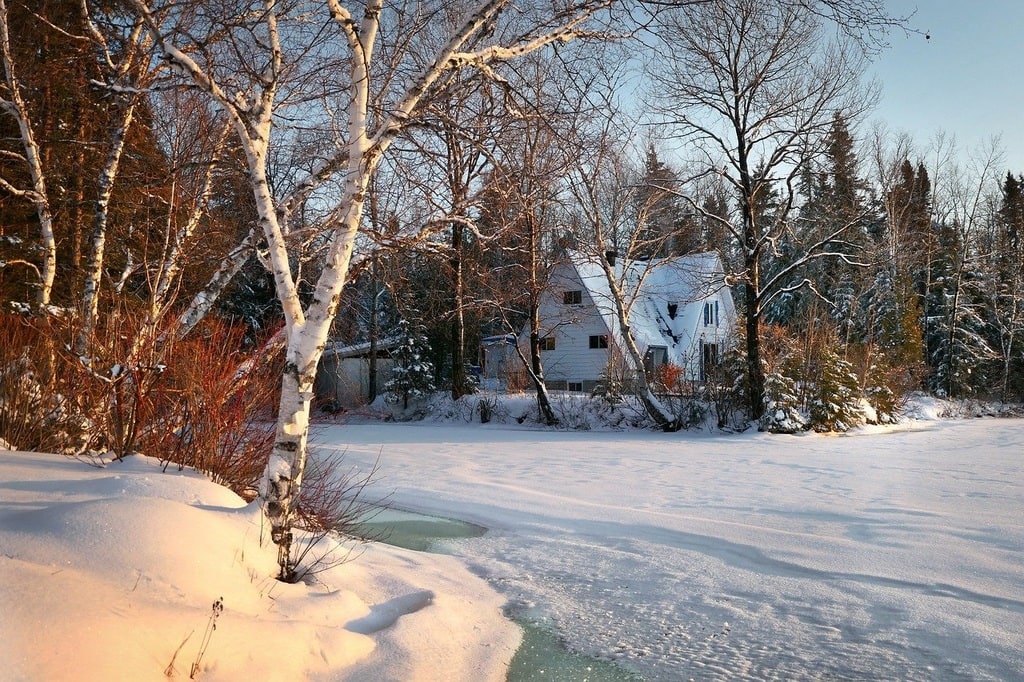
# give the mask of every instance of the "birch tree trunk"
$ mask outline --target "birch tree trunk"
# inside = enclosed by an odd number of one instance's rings
[[[681,427],[681,421],[653,393],[645,369],[644,359],[630,330],[629,318],[631,305],[627,305],[627,301],[633,302],[635,294],[631,296],[624,292],[608,259],[601,259],[602,266],[614,306],[617,320],[621,330],[621,341],[634,369],[636,386],[635,393],[647,413],[659,428],[666,432],[678,431]]]
[[[647,414],[658,427],[667,432],[680,430],[681,422],[653,393],[645,369],[645,362],[630,328],[631,309],[637,301],[643,282],[655,266],[646,256],[660,251],[672,234],[666,233],[651,239],[642,228],[657,202],[657,194],[640,195],[639,174],[621,150],[626,144],[619,131],[625,126],[611,98],[604,93],[606,109],[590,131],[581,131],[581,139],[577,141],[578,155],[570,188],[582,217],[584,251],[593,262],[599,263],[607,284],[614,314],[620,330],[620,338],[613,339],[621,345],[634,373],[634,393]],[[617,273],[609,254],[617,261],[621,261],[621,271]],[[609,351],[614,340],[609,339]]]
[[[40,236],[43,252],[41,268],[33,265],[39,276],[39,286],[35,301],[41,306],[49,305],[55,277],[57,250],[52,214],[39,145],[36,140],[31,119],[16,72],[16,68],[11,50],[6,0],[0,0],[0,58],[2,58],[8,98],[0,97],[0,107],[16,120],[31,182],[31,189],[23,189],[15,187],[0,177],[0,187],[14,195],[28,199],[33,206],[40,224]]]
[[[230,119],[246,159],[247,169],[277,296],[282,306],[287,340],[275,439],[261,493],[273,540],[278,546],[279,579],[292,581],[296,575],[292,529],[306,462],[310,410],[316,372],[348,273],[361,224],[368,183],[391,144],[420,120],[424,102],[456,80],[448,77],[461,69],[474,69],[487,78],[494,77],[490,64],[524,55],[556,42],[565,42],[583,33],[581,26],[606,2],[585,2],[547,17],[506,45],[493,39],[493,26],[509,0],[485,0],[473,8],[426,63],[410,53],[388,54],[389,61],[375,70],[374,50],[383,16],[384,0],[369,0],[355,18],[339,0],[326,0],[330,23],[350,54],[336,77],[344,83],[324,82],[326,91],[345,90],[349,105],[336,117],[344,120],[342,137],[329,128],[322,133],[325,140],[339,140],[335,149],[313,165],[307,178],[277,200],[273,195],[266,170],[271,150],[272,121],[287,74],[295,73],[300,63],[285,63],[277,22],[289,11],[272,0],[264,0],[263,10],[251,25],[242,26],[240,41],[258,34],[256,43],[245,43],[246,49],[261,48],[259,67],[249,66],[258,60],[232,66],[232,83],[219,82],[214,72],[192,57],[189,46],[175,44],[171,33],[163,30],[156,17],[165,15],[144,0],[128,0],[150,31],[171,68],[217,103]],[[330,178],[340,181],[332,209],[310,227],[327,247],[307,306],[301,304],[290,260],[287,226],[292,211],[300,207],[304,198]],[[386,94],[395,98],[370,115],[371,98]],[[290,54],[319,54],[308,45],[299,50],[289,44]],[[327,26],[318,39],[334,37]],[[243,76],[249,78],[250,86],[242,88]],[[306,27],[311,15],[301,17]]]
[[[255,251],[255,242],[258,236],[257,226],[253,226],[243,240],[224,256],[217,270],[203,288],[195,294],[189,303],[179,316],[174,327],[176,337],[180,339],[188,335],[213,307],[220,296],[234,277],[242,268]]]
[[[99,294],[104,265],[110,201],[117,176],[128,133],[134,118],[135,102],[131,101],[126,105],[119,123],[113,135],[105,162],[100,172],[89,255],[86,266],[86,274],[80,304],[81,326],[76,344],[76,353],[80,355],[86,354],[94,332],[98,312]]]

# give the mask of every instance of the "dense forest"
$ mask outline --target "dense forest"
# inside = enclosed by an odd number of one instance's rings
[[[1024,176],[1002,166],[999,148],[959,150],[942,133],[920,140],[870,121],[877,88],[863,76],[892,31],[913,31],[876,0],[532,3],[514,8],[504,1],[343,4],[339,1],[0,0],[0,304],[0,436],[17,447],[66,451],[107,448],[119,453],[161,448],[202,469],[218,458],[257,459],[233,485],[252,489],[267,459],[289,463],[270,477],[276,538],[282,546],[303,470],[314,374],[328,337],[352,344],[403,335],[431,376],[374,380],[368,400],[401,384],[448,390],[455,399],[474,391],[473,370],[481,337],[511,333],[521,337],[521,387],[538,393],[538,420],[556,423],[545,388],[537,309],[550,269],[569,248],[636,259],[718,251],[741,316],[734,349],[724,353],[713,383],[688,389],[720,409],[720,426],[757,421],[763,429],[843,430],[865,419],[891,420],[910,391],[1012,403],[1024,400]],[[685,425],[679,415],[648,408],[654,423],[668,430]],[[259,427],[272,412],[278,420],[274,433]],[[640,381],[658,393],[657,376]]]

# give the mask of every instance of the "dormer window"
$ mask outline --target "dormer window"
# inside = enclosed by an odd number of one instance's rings
[[[582,290],[563,291],[563,303],[566,305],[578,305],[582,303]]]
[[[717,300],[713,302],[705,302],[703,309],[704,315],[704,326],[719,326],[719,304]]]

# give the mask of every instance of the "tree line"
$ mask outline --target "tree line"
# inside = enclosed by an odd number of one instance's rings
[[[457,399],[474,389],[471,369],[481,336],[526,332],[517,350],[542,422],[557,423],[544,378],[540,305],[552,267],[569,248],[635,260],[712,250],[722,253],[741,318],[737,347],[723,358],[720,386],[739,415],[772,429],[848,427],[865,400],[884,421],[909,391],[1020,401],[1024,389],[1021,219],[1023,178],[1001,167],[997,148],[965,155],[943,137],[918,142],[865,123],[875,94],[863,73],[890,30],[906,30],[906,18],[889,16],[882,0],[617,2],[588,0],[571,3],[433,0],[393,5],[379,0],[225,0],[219,2],[140,0],[0,0],[0,297],[6,310],[36,321],[54,343],[45,363],[21,348],[7,347],[0,377],[9,388],[30,363],[37,379],[64,361],[105,388],[98,402],[127,406],[100,438],[99,415],[84,415],[90,445],[125,451],[158,410],[145,397],[176,358],[175,344],[210,335],[220,319],[243,326],[238,343],[250,351],[229,358],[238,372],[279,348],[275,418],[262,492],[284,579],[294,573],[291,531],[300,495],[316,369],[329,337],[376,345],[395,333],[427,338],[408,353]],[[640,375],[636,392],[656,425],[679,429],[680,417],[658,399],[657,378]],[[83,402],[61,398],[58,414],[89,412]],[[631,303],[608,267],[609,288],[620,293],[623,320]]]

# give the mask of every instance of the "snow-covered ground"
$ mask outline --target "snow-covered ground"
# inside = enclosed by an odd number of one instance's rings
[[[454,557],[375,546],[355,561],[322,573],[317,584],[284,585],[272,580],[274,552],[259,545],[259,509],[193,474],[160,473],[155,461],[137,457],[99,469],[56,456],[0,452],[0,678],[16,680],[159,680],[170,666],[176,679],[186,679],[200,652],[213,601],[223,596],[224,609],[200,662],[199,680],[500,680],[520,635],[500,614],[506,601],[524,617],[548,624],[573,648],[612,660],[650,680],[709,679],[1024,679],[1024,419],[917,422],[893,431],[835,436],[702,435],[641,432],[555,432],[497,425],[357,424],[322,427],[315,436],[319,455],[369,467],[379,458],[380,480],[372,489],[401,507],[473,521],[492,529],[485,537],[453,543]]]
[[[355,561],[319,574],[317,584],[286,585],[274,580],[276,551],[260,544],[260,509],[192,473],[162,472],[155,460],[135,456],[100,469],[59,456],[0,451],[0,680],[16,682],[188,680],[196,663],[198,680],[294,682],[300,680],[439,680],[438,671],[451,671],[451,679],[503,681],[507,664],[521,639],[520,631],[501,616],[502,598],[454,558],[375,546]],[[216,599],[224,604],[213,632],[207,632]]]
[[[649,680],[706,679],[1024,679],[1024,420],[920,421],[896,431],[862,431],[844,436],[694,435],[690,434],[542,432],[500,426],[400,425],[328,426],[316,434],[318,452],[368,466],[378,459],[383,477],[378,486],[399,507],[471,520],[493,530],[486,536],[452,548],[529,617],[549,623],[572,648],[617,661]]]

